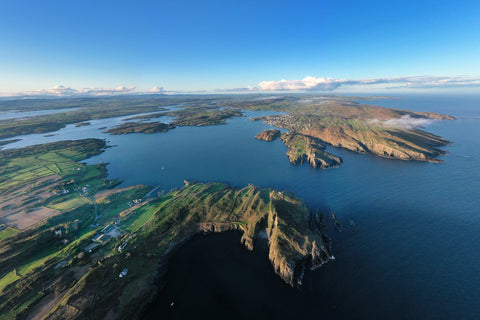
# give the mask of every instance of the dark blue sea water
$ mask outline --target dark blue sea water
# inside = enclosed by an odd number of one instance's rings
[[[233,119],[228,126],[204,128],[184,128],[158,138],[145,137],[145,143],[157,146],[147,151],[151,158],[135,167],[129,157],[111,164],[112,174],[128,181],[154,183],[176,186],[184,179],[225,181],[241,187],[248,183],[290,190],[307,201],[308,206],[332,209],[346,227],[342,233],[331,232],[336,260],[307,275],[301,290],[289,288],[273,272],[266,256],[266,250],[259,247],[252,253],[240,247],[238,235],[230,234],[201,238],[188,244],[175,255],[171,262],[167,286],[150,310],[149,319],[215,318],[220,319],[260,318],[393,319],[480,319],[480,97],[409,96],[399,100],[378,100],[370,102],[391,107],[448,113],[459,118],[455,121],[436,122],[425,128],[454,142],[446,148],[445,164],[394,161],[338,150],[330,150],[344,158],[344,165],[339,169],[316,170],[306,166],[291,166],[285,156],[286,149],[279,141],[268,143],[256,141],[252,137],[264,127],[244,119]],[[164,173],[157,169],[162,163],[167,169]],[[139,153],[141,148],[132,145],[132,151]],[[101,156],[108,160],[108,152]],[[348,226],[351,219],[356,226]],[[132,165],[131,172],[125,172]]]
[[[215,318],[219,319],[252,318],[400,319],[480,319],[480,96],[409,95],[399,99],[373,100],[368,103],[398,108],[451,114],[457,117],[457,121],[437,121],[424,128],[453,142],[445,148],[449,153],[442,158],[443,164],[393,161],[331,148],[331,152],[344,158],[344,165],[335,169],[323,170],[289,164],[285,154],[287,150],[279,140],[268,143],[252,138],[268,126],[248,119],[266,113],[247,113],[247,117],[233,119],[223,126],[177,128],[166,133],[113,136],[103,134],[98,128],[120,123],[122,118],[91,121],[93,125],[76,128],[72,125],[58,131],[56,136],[31,135],[9,147],[69,138],[101,137],[107,139],[113,147],[96,157],[89,159],[89,163],[108,162],[109,177],[123,180],[124,185],[142,184],[159,185],[165,189],[183,186],[183,180],[222,181],[241,187],[250,183],[263,187],[287,189],[304,199],[312,209],[333,210],[344,226],[343,232],[331,231],[335,260],[306,275],[302,289],[289,288],[275,275],[267,259],[264,244],[260,243],[252,253],[240,247],[238,234],[215,235],[196,239],[178,251],[170,264],[167,285],[149,311],[149,319]]]

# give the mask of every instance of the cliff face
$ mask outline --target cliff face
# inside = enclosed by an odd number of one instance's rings
[[[357,128],[349,125],[323,126],[319,125],[309,129],[303,130],[301,132],[318,138],[325,142],[334,146],[362,153],[368,152],[381,157],[403,160],[410,160],[436,162],[442,162],[436,158],[447,153],[437,148],[449,144],[449,141],[442,138],[418,129],[386,128],[378,126],[369,126]]]
[[[343,162],[341,158],[329,153],[325,151],[326,146],[321,140],[308,135],[295,132],[283,133],[283,134],[278,130],[268,129],[270,130],[265,130],[254,137],[259,140],[271,141],[281,137],[281,139],[288,148],[287,156],[291,164],[301,164],[306,163],[315,168],[319,167],[324,169],[339,166]]]
[[[241,242],[248,250],[253,250],[253,242],[259,231],[265,229],[268,235],[269,251],[269,258],[276,273],[286,282],[293,286],[301,280],[300,270],[307,264],[313,267],[319,266],[330,260],[329,240],[317,230],[311,230],[308,223],[310,214],[304,203],[295,198],[290,194],[271,190],[268,195],[268,201],[262,200],[254,205],[262,210],[269,209],[263,213],[243,216],[238,218],[251,221],[251,223],[239,224],[232,222],[201,222],[193,229],[204,233],[215,232],[222,232],[230,230],[239,230],[243,231]],[[249,211],[246,206],[242,206],[245,212]],[[251,190],[254,194],[257,190]]]
[[[287,156],[292,164],[298,164],[307,163],[315,168],[319,167],[324,169],[341,165],[344,161],[339,157],[325,151],[325,145],[321,140],[308,135],[295,132],[283,133],[281,139],[289,149],[287,153]]]
[[[156,211],[146,224],[128,238],[128,247],[121,253],[115,252],[108,256],[95,266],[66,293],[62,299],[52,310],[46,319],[81,319],[87,317],[98,319],[107,317],[111,319],[121,318],[126,319],[134,318],[142,308],[155,294],[158,287],[152,279],[162,282],[171,252],[197,233],[223,232],[229,230],[238,230],[242,232],[241,242],[249,249],[253,250],[254,240],[260,231],[265,230],[268,236],[269,258],[275,271],[284,281],[293,286],[301,280],[303,268],[308,265],[314,267],[321,265],[331,258],[329,239],[317,228],[310,228],[310,214],[304,202],[287,192],[282,192],[250,186],[240,189],[217,183],[187,183],[186,186],[176,192],[168,194],[155,202]],[[128,267],[128,274],[119,280],[118,273]],[[94,315],[88,310],[96,310]]]
[[[308,211],[304,204],[289,202],[284,194],[272,191],[271,209],[268,216],[268,223],[267,232],[269,239],[269,258],[274,268],[275,272],[281,276],[288,284],[293,285],[297,282],[301,281],[301,270],[305,266],[305,262],[309,262],[313,268],[314,267],[321,265],[328,261],[331,257],[328,239],[319,232],[311,231],[308,225]]]
[[[323,264],[330,259],[329,245],[320,232],[311,230],[308,223],[310,215],[304,203],[289,193],[262,189],[251,186],[239,190],[220,184],[194,184],[183,188],[178,194],[178,202],[188,203],[187,208],[183,207],[178,209],[188,211],[180,228],[190,231],[180,237],[190,237],[192,233],[199,231],[204,232],[222,232],[228,230],[241,230],[243,234],[241,240],[248,249],[252,250],[254,241],[259,232],[266,229],[269,241],[269,257],[275,270],[287,283],[294,285],[298,275],[298,270],[306,261],[318,265]],[[174,200],[171,205],[181,204]]]
[[[392,159],[437,162],[443,162],[437,158],[447,153],[440,148],[451,142],[426,131],[408,125],[408,121],[431,121],[426,118],[413,118],[409,116],[384,120],[374,119],[349,119],[313,116],[314,115],[281,115],[263,118],[265,123],[289,129],[292,137],[300,134],[314,139],[317,149],[324,149],[325,144],[361,153],[370,153],[378,156]],[[308,160],[308,153],[304,152],[302,156],[295,152],[290,152],[289,157],[292,163],[306,161]],[[407,126],[397,125],[390,125],[390,123],[402,123],[402,121],[407,122]],[[430,117],[440,117],[434,114]],[[296,150],[290,146],[286,144],[292,150]],[[440,119],[449,118],[446,116]]]
[[[280,137],[281,133],[279,130],[273,129],[269,129],[261,132],[259,134],[254,137],[259,140],[263,140],[269,142],[274,140]]]

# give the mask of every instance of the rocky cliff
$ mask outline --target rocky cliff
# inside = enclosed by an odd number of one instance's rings
[[[269,142],[274,140],[280,137],[281,133],[279,130],[273,129],[266,129],[268,130],[264,130],[255,136],[255,138],[259,140],[263,140]]]
[[[361,127],[363,126],[339,125],[333,126],[326,126],[318,125],[300,131],[304,134],[310,135],[319,139],[333,146],[343,148],[351,151],[363,153],[370,153],[382,157],[401,160],[410,160],[434,162],[443,162],[436,157],[447,154],[439,148],[449,143],[449,141],[442,138],[418,129],[388,128],[372,125]]]
[[[311,166],[317,168],[317,167],[325,169],[332,167],[337,167],[343,163],[343,160],[339,157],[325,151],[326,146],[320,139],[307,135],[295,132],[283,133],[281,139],[289,149],[287,153],[287,156],[292,164],[298,164],[307,163]]]
[[[329,239],[316,227],[310,227],[310,213],[303,201],[289,193],[249,186],[242,189],[236,189],[227,185],[218,183],[187,183],[186,186],[157,200],[154,204],[157,209],[153,215],[143,227],[128,237],[128,247],[120,253],[116,251],[107,256],[95,266],[67,292],[46,318],[50,319],[117,318],[128,319],[135,318],[148,301],[154,297],[158,289],[158,282],[162,283],[171,253],[194,235],[199,233],[222,232],[229,230],[238,230],[242,232],[241,242],[249,249],[253,250],[254,240],[261,230],[268,234],[269,258],[275,271],[284,281],[293,286],[300,282],[305,266],[320,266],[331,258]],[[118,273],[128,268],[128,274],[119,280]]]

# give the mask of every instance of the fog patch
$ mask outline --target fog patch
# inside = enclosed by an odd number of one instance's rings
[[[250,100],[253,101],[258,101],[271,100],[275,100],[282,99],[282,97],[278,96],[270,96],[266,97],[258,97]]]
[[[431,119],[425,118],[415,118],[408,115],[404,115],[399,118],[384,120],[375,119],[371,120],[371,123],[378,124],[388,127],[394,127],[406,129],[413,129],[421,127],[427,126],[436,121]]]

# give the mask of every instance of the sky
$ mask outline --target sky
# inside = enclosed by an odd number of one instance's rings
[[[47,1],[0,0],[0,94],[56,94],[60,95],[158,92],[216,92],[299,91],[358,92],[399,90],[470,91],[480,90],[480,1],[459,0],[413,1],[353,1],[342,0],[290,1],[274,0],[214,1],[210,0],[142,1]]]

